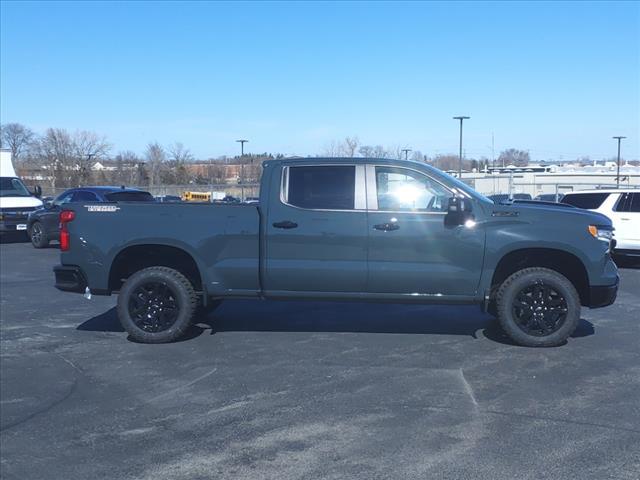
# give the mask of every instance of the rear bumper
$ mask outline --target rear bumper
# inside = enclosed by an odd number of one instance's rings
[[[76,266],[58,265],[53,268],[55,276],[55,287],[62,291],[80,293],[84,293],[87,286],[87,281],[81,269]]]
[[[607,306],[613,304],[617,296],[618,289],[619,285],[619,277],[617,277],[615,285],[605,286],[590,286],[590,301],[589,308],[598,308]]]

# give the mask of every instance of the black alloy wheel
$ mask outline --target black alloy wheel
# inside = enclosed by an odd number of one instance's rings
[[[559,330],[567,319],[568,309],[566,300],[560,292],[542,281],[538,281],[534,284],[526,286],[518,292],[512,306],[512,313],[518,327],[529,335],[545,337]]]
[[[167,330],[173,326],[177,320],[180,304],[177,299],[177,295],[167,283],[156,281],[151,281],[138,285],[131,295],[128,303],[129,314],[134,323],[142,330],[149,333],[157,333]]]

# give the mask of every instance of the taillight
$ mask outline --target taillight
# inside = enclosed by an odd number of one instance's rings
[[[74,220],[75,216],[75,212],[68,210],[64,210],[59,213],[60,229],[60,251],[68,251],[70,246],[70,235],[67,228],[68,223]]]

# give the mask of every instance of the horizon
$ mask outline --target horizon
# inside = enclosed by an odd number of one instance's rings
[[[492,158],[491,143],[495,137],[495,157],[509,147],[529,151],[533,161],[609,160],[617,155],[617,143],[610,137],[624,134],[621,159],[640,159],[640,6],[637,2],[549,3],[283,3],[31,3],[1,2],[0,123],[18,122],[41,134],[48,127],[90,131],[106,136],[116,152],[129,149],[141,156],[147,144],[156,141],[165,146],[180,141],[199,159],[239,155],[238,138],[247,138],[246,152],[307,156],[320,155],[333,142],[357,135],[362,144],[417,150],[428,156],[458,154],[459,123],[452,116],[470,115],[463,128],[465,158]]]

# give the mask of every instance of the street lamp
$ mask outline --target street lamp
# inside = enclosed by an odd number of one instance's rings
[[[235,141],[241,144],[241,156],[244,156],[244,143],[246,143],[249,141],[245,139],[240,139]]]
[[[408,153],[413,150],[406,148],[405,148],[400,151],[404,152],[405,156],[405,160],[408,160]]]
[[[455,116],[452,118],[460,121],[460,130],[459,151],[459,159],[458,178],[461,179],[462,161],[462,140],[463,124],[463,120],[470,119],[470,117],[468,116]]]
[[[248,143],[248,140],[244,139],[240,139],[235,141],[241,144],[241,177],[240,181],[241,185],[241,200],[244,201],[244,183],[245,179],[244,170],[244,164],[242,158],[243,156],[244,158],[244,143]]]
[[[620,178],[620,158],[621,140],[627,138],[623,136],[614,136],[613,139],[617,139],[618,143],[617,158],[617,176],[616,178],[617,188],[619,188]]]

